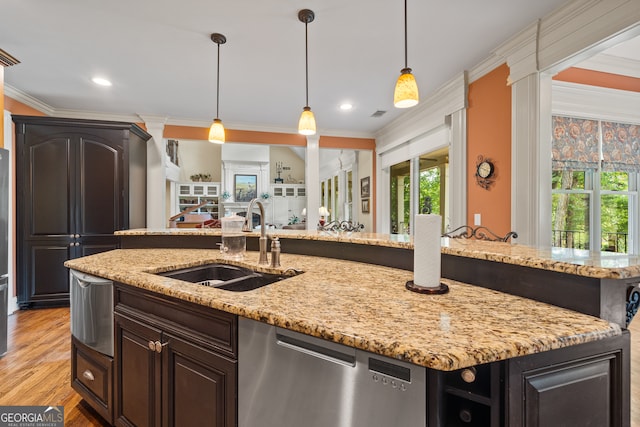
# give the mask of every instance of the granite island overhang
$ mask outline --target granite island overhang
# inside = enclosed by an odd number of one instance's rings
[[[121,249],[67,261],[65,265],[76,270],[194,303],[430,368],[447,371],[565,347],[619,335],[623,332],[617,325],[594,317],[523,298],[448,280],[451,291],[447,295],[433,296],[419,295],[406,290],[403,284],[412,279],[412,273],[404,270],[348,261],[282,253],[282,269],[294,268],[305,272],[250,292],[235,293],[188,283],[154,274],[171,270],[216,262],[226,262],[217,251],[204,249]],[[257,254],[249,251],[245,259],[248,266],[257,266]]]
[[[414,274],[405,269],[335,258],[362,248],[384,249],[391,246],[384,238],[352,243],[339,241],[333,236],[322,236],[333,249],[331,258],[287,253],[288,243],[301,240],[312,246],[321,239],[284,239],[280,270],[258,268],[274,274],[293,267],[303,273],[249,292],[231,292],[167,278],[157,273],[216,262],[225,263],[210,234],[204,233],[209,249],[159,248],[121,249],[67,261],[68,267],[115,281],[116,341],[121,342],[124,326],[117,325],[132,312],[124,299],[138,295],[145,300],[161,302],[162,306],[153,310],[158,317],[141,317],[173,327],[175,318],[162,310],[177,306],[189,312],[191,317],[225,314],[233,331],[242,323],[257,321],[262,325],[273,325],[357,349],[426,368],[426,398],[422,409],[427,426],[441,427],[464,422],[484,426],[524,425],[528,420],[539,419],[543,426],[561,419],[583,425],[593,420],[597,423],[628,427],[630,423],[630,377],[629,332],[613,322],[541,302],[444,278],[450,289],[449,294],[433,296],[406,291],[405,284]],[[114,360],[102,358],[106,366],[113,365],[115,408],[102,404],[95,406],[118,418],[124,405],[118,403],[127,389],[123,364],[130,357],[120,354],[124,344],[117,345]],[[231,418],[241,415],[232,391],[221,392],[230,403],[226,412]],[[411,256],[410,242],[397,241],[392,244],[404,257]],[[241,265],[257,268],[258,253],[249,251]],[[229,375],[248,376],[239,356]],[[72,339],[72,351],[93,354]],[[232,357],[248,353],[231,343]],[[199,416],[200,406],[182,410]],[[155,351],[172,343],[155,341]],[[178,239],[187,242],[193,237],[183,233]],[[154,379],[135,379],[151,385]],[[336,250],[336,245],[347,245],[348,249]],[[374,259],[387,259],[383,251]],[[149,360],[142,349],[141,360]],[[237,383],[229,377],[230,388]],[[477,423],[466,422],[471,415]],[[177,244],[172,236],[169,246]]]

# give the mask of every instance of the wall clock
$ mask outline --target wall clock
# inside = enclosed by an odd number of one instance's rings
[[[495,179],[495,168],[494,164],[490,158],[485,158],[481,155],[479,155],[476,164],[476,180],[478,185],[485,189],[489,189],[490,185],[494,183]]]

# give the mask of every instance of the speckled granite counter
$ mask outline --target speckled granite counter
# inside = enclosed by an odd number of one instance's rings
[[[558,248],[538,248],[522,245],[498,242],[442,238],[442,253],[451,255],[510,264],[595,278],[623,279],[640,276],[640,257],[626,254]],[[291,230],[268,230],[268,235],[281,238],[337,242],[407,249],[413,249],[412,237],[405,235],[395,235],[371,233],[342,233],[319,231]],[[119,231],[116,235],[131,236],[220,236],[221,229],[175,229],[143,229]],[[258,236],[257,232],[248,234]]]
[[[253,291],[237,293],[195,285],[152,274],[212,262],[220,255],[214,250],[192,249],[122,249],[68,261],[64,265],[81,271],[242,316],[431,368],[446,371],[579,344],[621,334],[621,329],[616,325],[600,319],[530,300],[448,280],[451,292],[441,296],[420,295],[405,290],[404,283],[414,277],[411,272],[368,264],[298,255],[283,254],[281,260],[284,269],[291,267],[305,271],[304,273]],[[246,258],[250,265],[256,265],[257,253],[249,252]]]

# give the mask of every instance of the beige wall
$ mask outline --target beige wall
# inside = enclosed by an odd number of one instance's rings
[[[191,182],[190,176],[196,174],[210,174],[213,182],[220,182],[222,165],[221,162],[221,145],[214,144],[207,141],[195,140],[179,140],[179,149],[178,153],[180,166],[180,182]]]
[[[298,156],[298,154],[288,147],[276,146],[270,146],[270,184],[274,183],[274,179],[278,176],[276,169],[276,162],[282,162],[284,167],[290,167],[290,170],[283,170],[280,176],[283,178],[285,183],[304,183],[305,175],[305,160]]]

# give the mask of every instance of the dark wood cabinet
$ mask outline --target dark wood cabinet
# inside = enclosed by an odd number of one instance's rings
[[[109,423],[113,423],[113,374],[112,370],[113,362],[112,358],[101,353],[85,345],[72,336],[71,339],[71,382],[72,388],[82,396],[96,411],[101,416]]]
[[[507,361],[508,400],[507,404],[508,414],[507,425],[514,425],[531,427],[556,426],[577,426],[628,427],[630,423],[630,353],[629,332],[625,331],[622,336],[513,359]]]
[[[234,315],[145,292],[122,285],[116,285],[115,330],[115,424],[119,426],[198,426],[232,427],[236,425],[237,399],[237,319]]]
[[[62,265],[66,260],[117,248],[120,240],[112,234],[117,230],[144,227],[146,223],[146,142],[151,136],[134,124],[44,117],[13,116],[16,128],[17,262],[18,268],[16,272],[18,301],[21,308],[41,306],[66,305],[69,297],[68,270]]]

